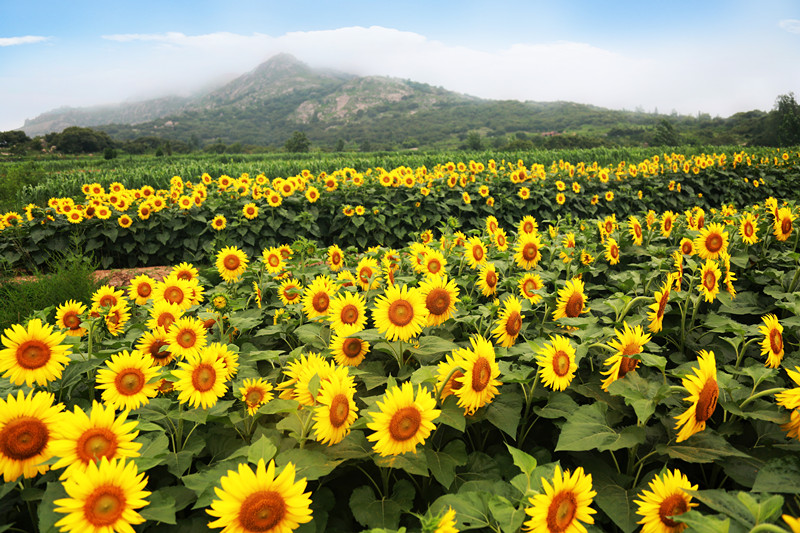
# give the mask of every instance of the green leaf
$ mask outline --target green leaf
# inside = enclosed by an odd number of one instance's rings
[[[438,424],[444,424],[454,428],[462,433],[465,429],[466,425],[466,420],[463,408],[457,406],[457,399],[454,395],[446,398],[440,410],[440,414],[435,421]]]
[[[487,406],[485,415],[487,420],[495,426],[513,438],[516,438],[517,430],[521,416],[521,412],[523,404],[523,398],[517,387],[510,390],[504,389],[501,385],[499,395],[494,398],[493,402]]]
[[[746,507],[754,519],[755,524],[767,523],[773,521],[780,515],[784,502],[784,497],[777,495],[767,495],[763,501],[760,501],[751,494],[740,491],[737,495],[738,500]]]
[[[488,503],[492,495],[487,492],[463,492],[456,494],[447,494],[438,498],[431,506],[431,512],[441,512],[446,511],[448,507],[452,508],[456,511],[457,527],[460,531],[464,531],[472,529],[481,529],[485,530],[493,525]]]
[[[598,507],[625,533],[630,533],[638,527],[637,522],[640,517],[636,514],[637,508],[633,501],[638,496],[638,491],[634,490],[627,490],[607,478],[603,480],[593,477],[593,487],[597,494],[595,498]]]
[[[413,475],[428,476],[428,467],[426,454],[418,449],[414,452],[409,452],[399,455],[382,457],[376,454],[373,459],[375,464],[380,467],[385,467],[401,469]]]
[[[685,441],[677,444],[667,445],[662,444],[655,447],[658,453],[665,454],[672,458],[694,463],[709,463],[724,457],[736,457],[749,458],[748,455],[736,449],[721,436],[707,427],[705,430],[690,437]]]
[[[176,506],[175,500],[171,495],[160,490],[156,490],[148,497],[149,505],[139,510],[142,517],[149,521],[160,522],[173,525],[177,523],[175,518]]]
[[[427,456],[427,464],[433,476],[445,489],[449,489],[455,478],[455,471],[456,467],[465,465],[467,462],[466,446],[463,440],[453,440],[448,443],[443,450],[437,451],[429,449],[424,449]]]
[[[496,495],[492,495],[488,505],[491,515],[500,527],[504,533],[514,533],[518,532],[526,517],[524,508],[517,508],[506,498]]]
[[[55,512],[55,506],[54,501],[58,499],[68,497],[68,495],[64,489],[62,482],[48,482],[37,511],[40,533],[55,533],[59,531],[54,524],[66,515]]]
[[[150,469],[155,466],[166,463],[166,457],[169,452],[169,439],[165,433],[157,433],[151,440],[150,435],[140,437],[135,440],[143,444],[139,451],[140,456],[133,459],[140,473]]]
[[[257,464],[259,460],[263,460],[266,463],[270,461],[275,455],[277,451],[276,447],[265,435],[261,435],[261,437],[250,445],[247,456],[249,462],[253,464]]]
[[[657,404],[669,394],[669,386],[665,384],[661,384],[655,381],[643,379],[637,372],[632,372],[627,374],[621,379],[616,380],[609,385],[608,392],[614,395],[618,395],[622,396],[626,404],[633,408],[641,425],[645,425],[649,419],[654,413]]]
[[[312,481],[325,476],[332,472],[337,466],[343,462],[343,459],[332,459],[323,452],[316,450],[293,448],[279,453],[275,459],[277,466],[284,466],[290,462],[294,464],[296,468],[296,478],[300,478],[305,477],[307,480]]]
[[[512,457],[514,463],[523,473],[529,477],[537,467],[537,460],[532,456],[518,449],[513,447],[506,443],[506,446]]]
[[[742,501],[733,495],[724,490],[701,490],[699,491],[689,491],[692,497],[712,509],[728,516],[749,529],[755,525],[755,521],[747,506],[743,505]]]
[[[350,508],[357,521],[368,528],[379,528],[396,529],[399,524],[400,515],[404,512],[408,512],[412,507],[414,495],[414,488],[408,480],[400,480],[395,485],[390,498],[377,499],[371,487],[367,485],[363,485],[357,488],[352,492],[349,502]]]
[[[730,519],[721,520],[713,517],[704,515],[697,511],[692,510],[682,514],[671,517],[673,521],[688,524],[689,530],[695,533],[728,533],[730,529]]]
[[[783,493],[800,494],[800,458],[796,455],[788,455],[767,461],[765,465],[758,472],[753,488],[753,492],[764,492]]]
[[[584,451],[594,449],[601,451],[614,450],[631,447],[644,442],[645,438],[645,428],[638,426],[629,426],[624,428],[619,432],[609,426],[606,417],[608,404],[598,402],[581,406],[575,411],[562,428],[555,451]]]
[[[549,393],[548,402],[545,406],[534,408],[535,414],[543,418],[551,419],[562,418],[567,418],[571,416],[574,411],[578,408],[578,404],[566,393],[559,391]]]

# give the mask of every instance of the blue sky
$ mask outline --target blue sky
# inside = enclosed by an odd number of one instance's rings
[[[123,1],[117,2],[0,0],[0,131],[20,127],[26,119],[60,106],[84,106],[147,98],[172,93],[186,94],[230,79],[252,69],[276,53],[289,52],[313,67],[327,67],[362,75],[388,75],[427,83],[484,98],[543,101],[568,100],[614,108],[693,114],[704,112],[721,116],[752,109],[770,110],[777,95],[800,90],[800,2],[787,0],[654,2],[569,0],[561,1],[422,1],[402,2],[354,1],[322,2],[298,1]]]

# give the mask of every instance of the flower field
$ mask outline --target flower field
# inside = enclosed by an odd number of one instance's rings
[[[161,281],[141,274],[127,287],[102,286],[88,302],[66,301],[6,330],[0,338],[0,531],[424,531],[569,532],[800,531],[800,359],[798,355],[800,262],[797,195],[798,152],[695,155],[663,154],[637,162],[529,164],[496,160],[308,173],[286,178],[203,174],[133,189],[117,183],[86,182],[80,197],[62,196],[3,215],[0,252],[10,266],[45,264],[48,249],[72,243],[107,265],[173,263],[172,273]]]

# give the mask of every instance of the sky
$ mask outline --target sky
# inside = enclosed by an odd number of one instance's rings
[[[312,67],[329,68],[357,75],[380,75],[408,79],[483,98],[531,101],[571,101],[610,108],[725,117],[740,111],[771,110],[778,95],[793,92],[800,97],[800,0],[675,0],[671,2],[595,0],[394,1],[346,0],[331,1],[281,0],[176,1],[0,0],[0,132],[21,127],[25,120],[62,106],[79,107],[133,101],[172,94],[189,95],[221,84],[251,70],[277,53],[289,53]]]

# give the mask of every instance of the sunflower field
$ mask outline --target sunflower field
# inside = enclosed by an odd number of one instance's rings
[[[0,532],[221,531],[234,532],[416,531],[571,532],[799,532],[800,518],[800,260],[796,197],[798,152],[686,156],[672,154],[616,165],[556,162],[549,166],[493,161],[319,174],[280,179],[201,175],[190,181],[175,177],[167,189],[85,183],[84,201],[67,196],[3,216],[2,251],[8,264],[36,263],[42,245],[74,241],[114,263],[151,264],[163,257],[175,266],[159,281],[142,273],[126,287],[102,286],[88,302],[66,301],[7,329],[0,337]]]

